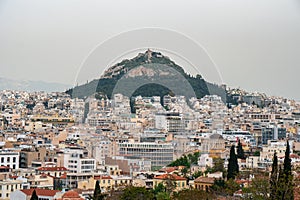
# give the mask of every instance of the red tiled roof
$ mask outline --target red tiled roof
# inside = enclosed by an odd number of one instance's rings
[[[162,168],[158,171],[160,172],[164,172],[169,173],[174,171],[178,169],[178,167],[164,167],[166,168]]]
[[[10,167],[6,166],[0,166],[0,169],[10,169]]]
[[[178,181],[182,180],[186,180],[186,178],[179,176],[175,174],[165,174],[158,176],[154,177],[154,179],[159,179],[164,180],[168,179]]]
[[[64,167],[40,167],[36,170],[41,171],[68,171],[68,169]]]
[[[291,153],[290,158],[299,158],[299,156],[295,154],[292,154]]]
[[[63,194],[62,198],[80,198],[79,194],[75,191],[71,191],[73,190],[69,191],[68,191],[64,194]]]
[[[114,179],[110,176],[101,176],[100,179]]]
[[[67,173],[65,173],[59,177],[61,178],[59,179],[66,179],[67,177]]]
[[[42,189],[35,188],[37,189],[24,189],[20,191],[22,192],[28,196],[31,196],[34,190],[35,190],[37,195],[40,196],[55,196],[56,193],[61,191],[57,190],[54,190]]]
[[[197,180],[196,178],[194,182],[197,183],[208,183],[213,184],[215,179],[216,178],[210,177],[198,177]]]
[[[110,179],[114,179],[110,176],[95,176],[94,179],[97,180]]]

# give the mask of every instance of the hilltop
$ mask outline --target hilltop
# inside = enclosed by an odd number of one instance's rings
[[[97,93],[105,94],[109,98],[111,98],[113,91],[120,80],[127,83],[131,82],[132,83],[144,81],[146,84],[136,89],[132,95],[133,96],[141,95],[142,96],[163,96],[169,94],[184,95],[183,89],[177,91],[173,91],[167,86],[172,85],[177,81],[177,85],[172,88],[178,87],[179,84],[178,79],[188,83],[192,88],[197,98],[201,98],[206,95],[211,94],[218,94],[224,101],[227,93],[219,86],[205,81],[200,74],[193,76],[185,72],[183,67],[178,65],[168,57],[159,52],[155,52],[148,49],[145,53],[140,53],[135,57],[131,59],[126,59],[114,65],[106,70],[99,79],[94,80],[88,83],[78,86],[65,92],[74,97],[84,98]],[[124,91],[127,86],[123,84],[123,90],[119,92],[127,94],[125,93],[129,91]],[[160,84],[155,82],[159,79]]]

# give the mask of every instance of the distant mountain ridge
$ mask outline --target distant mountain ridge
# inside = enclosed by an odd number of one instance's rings
[[[98,93],[106,94],[110,98],[117,83],[122,79],[128,79],[134,81],[137,79],[154,80],[154,77],[159,76],[165,80],[164,84],[147,84],[137,89],[132,96],[142,95],[143,96],[163,96],[175,92],[166,87],[166,85],[172,85],[176,80],[166,68],[172,69],[178,73],[186,81],[187,81],[194,91],[197,99],[209,94],[216,94],[220,96],[225,100],[226,98],[226,92],[222,87],[205,81],[201,75],[192,76],[186,73],[182,67],[178,65],[168,57],[158,52],[147,50],[146,52],[140,53],[135,57],[131,59],[126,59],[114,65],[105,71],[101,77],[88,83],[81,85],[66,91],[69,94],[73,97],[83,98]],[[144,67],[150,64],[166,66],[159,69],[155,68],[150,68]]]
[[[36,91],[55,92],[62,92],[71,87],[70,85],[58,83],[49,82],[41,81],[20,80],[16,80],[0,77],[0,90],[11,90],[26,91],[31,92]]]

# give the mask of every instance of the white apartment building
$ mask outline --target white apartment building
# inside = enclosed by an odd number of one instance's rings
[[[284,157],[285,156],[286,146],[286,141],[283,141],[269,140],[267,145],[264,145],[260,154],[260,159],[263,160],[263,159],[272,161],[275,150],[279,159]],[[290,147],[293,147],[293,141],[289,141]],[[290,148],[290,152],[293,153],[293,148]]]
[[[64,154],[64,167],[65,167],[70,170],[68,171],[71,173],[88,173],[93,172],[96,168],[96,160],[93,158],[89,158],[87,154],[87,152],[82,149],[76,148],[72,149],[66,149],[65,153]]]
[[[96,168],[96,160],[93,158],[88,157],[88,153],[85,149],[79,148],[68,148],[70,149],[65,149],[64,156],[64,167],[65,167],[69,170],[67,174],[66,187],[71,188],[77,188],[78,184],[78,182],[82,180],[86,180],[92,177]]]
[[[100,141],[96,146],[93,146],[92,151],[92,157],[96,159],[96,160],[100,165],[104,165],[105,163],[105,157],[107,157],[111,156],[113,151],[112,150],[112,146],[111,141],[107,140],[102,140],[104,141]]]
[[[19,169],[19,152],[17,152],[2,150],[4,151],[0,151],[0,166],[6,166],[12,169]]]
[[[0,199],[7,200],[11,199],[10,198],[11,193],[18,190],[25,189],[29,188],[29,184],[27,182],[27,178],[26,180],[21,178],[22,179],[15,179],[17,180],[9,179],[0,181]]]
[[[184,121],[182,117],[179,113],[159,113],[155,115],[155,128],[161,130],[166,130],[169,132],[183,132],[185,129],[185,125]]]
[[[173,160],[174,149],[171,143],[157,143],[153,142],[137,143],[133,143],[127,142],[125,143],[120,143],[118,144],[119,150],[119,154],[122,155],[135,156],[151,160],[152,168],[157,168],[165,166],[171,163]]]

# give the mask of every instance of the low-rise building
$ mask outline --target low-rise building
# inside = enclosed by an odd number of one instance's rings
[[[2,150],[4,151],[0,151],[0,166],[5,166],[9,167],[14,170],[19,169],[19,152],[17,152]]]
[[[168,181],[174,182],[173,183],[175,187],[175,191],[177,191],[188,188],[187,183],[187,179],[183,177],[179,176],[175,174],[164,174],[162,175],[161,175],[154,177],[153,182],[153,187],[157,186],[160,183],[166,184],[167,180]]]
[[[195,189],[199,190],[203,190],[208,191],[209,189],[214,183],[215,178],[211,177],[197,177],[199,178],[195,179],[194,184]]]
[[[53,200],[55,199],[55,195],[61,191],[55,190],[41,189],[35,188],[37,189],[28,189],[18,190],[12,193],[11,192],[10,200],[29,200],[31,197],[34,190],[35,190],[37,195],[39,198],[39,200]]]

